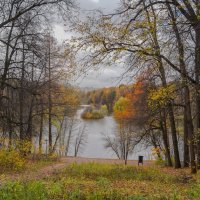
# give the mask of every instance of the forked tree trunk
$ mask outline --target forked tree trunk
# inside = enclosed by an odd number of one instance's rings
[[[184,107],[184,155],[184,166],[188,166],[187,161],[188,163],[188,155],[186,155],[188,152],[188,144],[189,142],[190,158],[191,169],[192,173],[196,173],[195,151],[194,148],[194,130],[192,116],[191,107],[190,96],[190,92],[187,79],[186,77],[187,73],[186,66],[184,58],[185,58],[184,47],[176,22],[176,18],[169,4],[167,4],[168,9],[172,20],[172,25],[176,38],[177,42],[177,46],[179,54],[179,60],[180,68],[182,73],[181,74],[182,81],[184,92],[183,94],[185,106]]]
[[[155,58],[157,61],[158,67],[160,74],[162,85],[163,87],[167,87],[167,82],[166,78],[165,71],[162,60],[160,50],[160,48],[157,36],[157,19],[153,6],[151,6],[153,17],[154,18],[153,21],[151,21],[149,12],[146,8],[147,19],[149,23],[150,32],[153,40],[153,45],[152,43],[155,53]],[[179,154],[178,142],[177,137],[175,122],[173,107],[172,103],[170,102],[169,102],[166,109],[167,109],[169,115],[169,119],[171,130],[172,139],[174,152],[174,167],[177,168],[181,168],[181,164]],[[144,6],[145,8],[145,4],[144,2]]]
[[[162,113],[161,111],[161,118],[160,125],[162,133],[164,146],[165,148],[165,154],[167,162],[168,167],[169,166],[172,166],[172,162],[170,153],[170,149],[168,135],[167,131],[166,118],[166,114],[165,109]]]

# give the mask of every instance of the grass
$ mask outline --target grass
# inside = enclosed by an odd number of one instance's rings
[[[4,185],[0,187],[0,199],[7,200],[54,200],[172,200],[195,200],[200,199],[200,176],[198,175],[186,181],[187,173],[185,170],[176,170],[164,168],[164,169],[157,166],[153,167],[138,167],[119,165],[88,163],[78,165],[74,163],[75,164],[70,165],[63,170],[53,174],[51,176],[39,181],[29,181],[23,180],[16,182],[8,182]]]

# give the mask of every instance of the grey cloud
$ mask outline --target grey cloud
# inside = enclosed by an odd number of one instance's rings
[[[104,11],[105,12],[111,12],[119,6],[120,2],[120,0],[78,0],[78,2],[80,5],[81,9],[85,10],[100,9]]]
[[[78,79],[79,80],[74,83],[80,87],[91,87],[96,88],[114,86],[118,85],[120,76],[123,72],[124,70],[122,66],[116,65],[117,66],[107,67],[103,67],[102,65],[101,70],[97,71],[90,70],[84,78],[83,77],[83,76]],[[81,16],[84,17],[88,11],[96,9],[100,9],[107,13],[113,13],[115,9],[119,8],[120,0],[76,0],[79,5],[81,9]],[[60,42],[66,39],[69,39],[73,33],[68,33],[64,31],[66,29],[61,25],[63,24],[57,24],[55,27],[54,31],[57,38],[59,42]]]

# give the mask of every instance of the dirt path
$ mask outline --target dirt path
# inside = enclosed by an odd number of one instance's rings
[[[100,163],[117,164],[124,164],[124,161],[123,160],[115,159],[111,159],[95,158],[90,158],[74,157],[63,157],[65,158],[61,158],[61,161],[65,163],[73,163],[75,162],[79,164],[82,163],[86,163],[91,162]],[[138,165],[138,161],[134,160],[129,160],[128,162],[128,166],[129,165],[137,166]],[[144,165],[147,166],[152,165],[153,163],[153,161],[144,161]]]
[[[23,173],[17,174],[3,175],[1,176],[0,174],[0,183],[8,181],[16,180],[14,181],[21,180],[39,180],[45,178],[47,178],[58,171],[63,169],[70,164],[75,163],[75,162],[79,164],[84,163],[94,162],[97,163],[119,164],[124,164],[124,162],[123,160],[113,159],[100,159],[94,158],[68,157],[63,157],[65,158],[61,158],[59,162],[54,164],[49,165],[38,169],[34,171],[26,171],[22,174]],[[137,161],[133,160],[129,161],[128,160],[128,165],[137,166]],[[153,165],[153,161],[144,161],[144,166],[149,166]]]

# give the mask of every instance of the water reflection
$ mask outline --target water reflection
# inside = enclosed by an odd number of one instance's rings
[[[85,120],[81,118],[81,115],[84,110],[87,106],[88,105],[82,105],[78,110],[76,115],[76,119],[78,123],[73,127],[73,137],[75,136],[80,127],[82,127],[86,124],[87,134],[87,143],[82,147],[80,153],[79,151],[78,156],[90,158],[117,158],[117,156],[110,150],[104,148],[104,146],[105,142],[103,138],[103,134],[109,135],[113,135],[113,131],[115,131],[117,124],[113,116],[107,116],[102,119],[94,120]],[[138,159],[139,154],[140,155],[144,156],[144,160],[148,160],[152,159],[151,154],[151,147],[147,148],[140,144],[135,147],[134,154],[129,157],[129,159]],[[74,138],[71,139],[73,140],[70,140],[71,146],[69,150],[68,156],[74,156],[74,148],[73,146],[74,142]],[[44,126],[44,132],[43,141],[48,140],[48,126]],[[39,139],[36,135],[35,139],[34,137],[35,149],[38,149],[38,145]],[[53,142],[55,142],[55,140],[57,132],[55,128],[56,127],[52,127],[53,133]],[[65,138],[64,140],[66,145],[67,141],[67,136],[69,133],[69,125],[68,128],[65,133]],[[43,142],[43,151],[45,154],[49,150],[45,147],[47,146],[45,142]],[[60,154],[59,146],[59,142],[58,142],[56,150],[57,153]],[[64,151],[63,153],[63,157],[65,155]]]
[[[81,123],[86,125],[87,129],[88,139],[87,137],[87,142],[81,153],[79,154],[81,157],[96,158],[117,158],[113,152],[109,150],[104,148],[103,132],[105,134],[112,135],[113,130],[114,131],[117,124],[113,116],[106,116],[105,118],[97,120],[84,120],[80,117],[85,108],[85,106],[81,106],[81,107],[77,112],[77,117],[80,121]],[[147,149],[143,146],[142,145],[138,145],[135,149],[135,151],[133,155],[128,158],[131,159],[137,159],[139,155],[143,155],[145,160],[146,159],[151,159],[151,148],[147,148]]]

